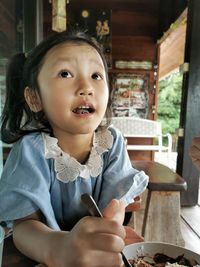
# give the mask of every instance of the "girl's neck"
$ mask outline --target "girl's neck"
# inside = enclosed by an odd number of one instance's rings
[[[77,161],[81,163],[85,163],[87,160],[89,156],[91,149],[93,141],[93,133],[89,133],[91,134],[81,134],[77,135],[71,134],[66,134],[65,136],[57,134],[55,136],[58,140],[58,144],[61,149],[72,157],[76,159]]]

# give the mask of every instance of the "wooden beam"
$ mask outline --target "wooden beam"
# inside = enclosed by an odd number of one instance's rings
[[[159,79],[163,78],[164,77],[170,73],[178,68],[184,63],[185,45],[186,32],[187,18],[187,8],[176,21],[171,26],[167,32],[165,32],[163,36],[158,42],[159,47],[160,51],[159,72]]]

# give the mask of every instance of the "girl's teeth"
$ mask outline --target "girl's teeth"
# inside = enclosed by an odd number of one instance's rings
[[[76,108],[72,111],[75,113],[80,114],[85,114],[92,113],[95,111],[93,109],[88,106],[80,106]]]
[[[75,109],[74,108],[73,112],[79,114],[88,114],[89,113],[89,109],[88,108],[80,107]]]
[[[81,114],[88,114],[90,112],[86,109],[80,109],[76,111],[78,112],[76,113]]]

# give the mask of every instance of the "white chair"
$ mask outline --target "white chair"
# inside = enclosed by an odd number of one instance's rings
[[[120,130],[125,138],[153,138],[154,140],[153,144],[151,145],[147,145],[143,144],[139,145],[138,144],[134,145],[130,144],[129,145],[127,141],[127,150],[152,151],[167,152],[171,152],[172,150],[172,138],[171,134],[168,133],[165,135],[162,134],[162,129],[161,122],[152,120],[138,118],[130,117],[112,117],[112,125]],[[163,146],[163,137],[167,136],[167,146]]]

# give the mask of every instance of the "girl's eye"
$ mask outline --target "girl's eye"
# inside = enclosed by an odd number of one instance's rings
[[[68,71],[64,70],[60,72],[59,75],[61,78],[71,78],[72,76],[72,74]]]
[[[100,74],[96,73],[92,74],[92,79],[98,80],[102,80],[102,76]]]

